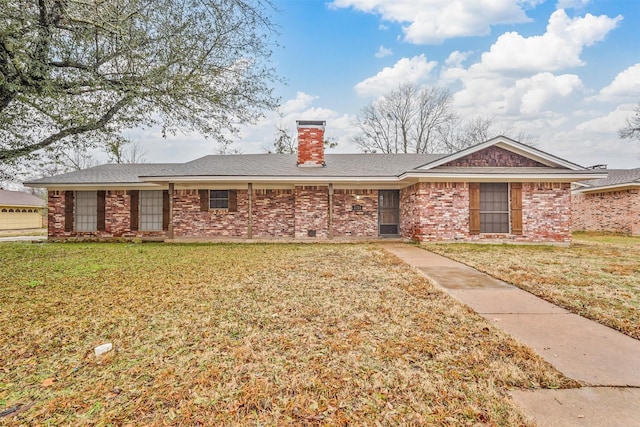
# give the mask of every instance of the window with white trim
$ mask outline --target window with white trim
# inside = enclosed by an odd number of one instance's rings
[[[97,231],[97,191],[76,191],[75,195],[74,212],[75,217],[74,222],[76,231],[86,232]]]
[[[163,228],[163,194],[162,190],[146,190],[144,191],[140,191],[139,196],[140,209],[139,213],[140,217],[140,231],[161,231]]]

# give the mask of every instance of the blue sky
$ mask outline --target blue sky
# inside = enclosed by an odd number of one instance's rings
[[[295,133],[295,119],[327,120],[327,136],[335,138],[339,143],[334,152],[358,152],[350,141],[356,132],[353,122],[358,111],[384,93],[403,83],[415,83],[448,88],[454,94],[454,107],[462,118],[491,117],[498,131],[523,132],[535,138],[538,148],[585,166],[606,163],[611,168],[640,167],[640,142],[620,140],[616,133],[640,101],[640,0],[407,0],[273,0],[279,11],[272,15],[280,30],[279,47],[274,48],[273,65],[286,84],[275,86],[275,93],[283,99],[279,114],[271,112],[259,123],[243,128],[242,137],[232,146],[244,153],[263,153],[273,142],[276,126],[281,123]],[[217,145],[196,135],[182,135],[160,140],[156,131],[131,133],[132,139],[141,142],[149,162],[186,161],[216,151]]]

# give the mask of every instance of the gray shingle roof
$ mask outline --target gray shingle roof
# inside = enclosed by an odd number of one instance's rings
[[[312,178],[332,177],[341,178],[396,178],[407,172],[423,174],[439,174],[447,171],[454,173],[519,174],[560,174],[564,173],[588,175],[595,172],[590,170],[571,170],[560,168],[456,168],[416,169],[422,166],[432,163],[447,156],[443,154],[325,154],[326,167],[297,167],[297,154],[244,154],[240,155],[210,155],[185,163],[151,164],[108,164],[60,175],[44,178],[26,183],[31,186],[86,185],[134,184],[148,182],[159,182],[176,177],[235,177]]]
[[[142,183],[141,177],[215,176],[247,176],[298,177],[319,176],[370,177],[394,177],[441,157],[441,155],[413,154],[325,154],[326,167],[300,167],[296,166],[297,154],[247,154],[245,155],[210,155],[186,163],[164,164],[106,164],[87,169],[35,180],[27,183],[34,186],[64,184],[119,184]]]
[[[145,175],[152,175],[169,173],[174,167],[181,166],[181,164],[105,164],[90,168],[59,175],[43,178],[25,183],[36,186],[42,184],[111,184],[143,183],[138,176]]]
[[[585,185],[586,185],[585,190],[589,190],[604,187],[612,187],[630,184],[640,184],[640,168],[633,169],[609,169],[605,170],[608,174],[607,178],[580,182]]]
[[[34,195],[18,191],[0,190],[0,205],[11,206],[44,206],[46,203],[40,198]]]
[[[326,167],[297,167],[297,154],[254,154],[252,155],[209,155],[184,164],[173,171],[176,176],[264,176],[283,177],[330,176],[353,177],[381,177],[398,176],[405,172],[442,157],[442,155],[418,154],[325,154]]]

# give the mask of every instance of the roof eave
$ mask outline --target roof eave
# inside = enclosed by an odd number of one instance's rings
[[[459,173],[452,172],[446,173],[430,173],[408,172],[400,176],[403,178],[417,178],[421,180],[438,181],[438,180],[475,181],[480,181],[503,180],[517,182],[530,182],[534,181],[557,182],[574,182],[583,181],[586,179],[597,179],[606,178],[606,174],[595,174],[585,177],[585,173],[563,173],[559,174],[527,173]]]
[[[32,182],[26,182],[22,184],[27,187],[36,188],[45,188],[49,190],[66,189],[66,190],[75,189],[80,190],[94,188],[117,189],[121,188],[125,189],[130,188],[136,188],[145,187],[156,188],[158,185],[154,183],[144,182],[129,182],[125,183],[121,182],[105,182],[83,183],[51,183],[42,182],[44,183]]]
[[[573,192],[574,194],[583,193],[595,193],[604,192],[621,191],[633,189],[640,189],[640,183],[636,182],[631,183],[617,184],[607,186],[593,187],[575,189]]]

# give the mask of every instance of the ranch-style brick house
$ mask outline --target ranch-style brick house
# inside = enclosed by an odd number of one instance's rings
[[[491,241],[569,243],[571,236],[571,185],[575,182],[606,177],[606,172],[588,169],[505,137],[500,136],[453,154],[324,154],[324,121],[298,121],[298,154],[209,155],[186,163],[166,164],[109,164],[29,182],[28,186],[48,188],[48,234],[51,239],[85,238],[90,239],[130,238],[182,239],[199,238],[281,239],[301,240],[396,238],[419,241]]]
[[[631,235],[640,235],[640,168],[633,169],[607,169],[608,174],[607,178],[577,183],[573,191],[572,200],[574,221],[573,222],[573,231],[593,231],[623,233]]]

